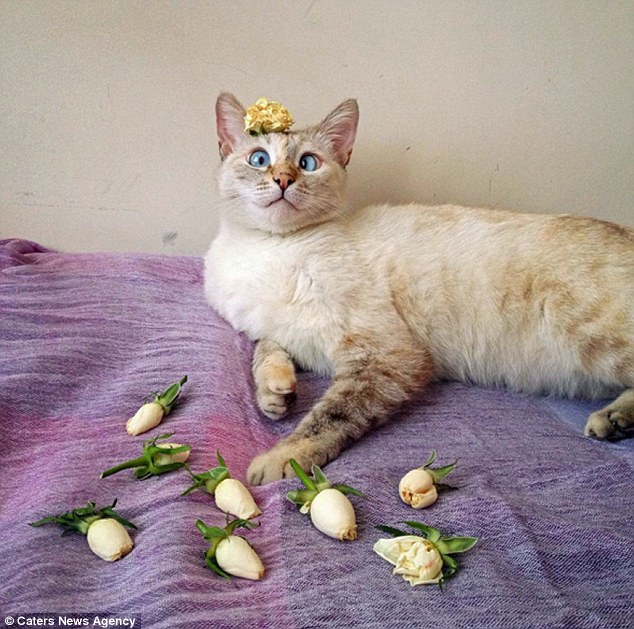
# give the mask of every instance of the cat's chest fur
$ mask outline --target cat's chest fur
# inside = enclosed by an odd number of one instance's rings
[[[205,281],[207,296],[213,307],[237,329],[244,332],[252,339],[268,338],[277,342],[291,352],[303,367],[322,373],[333,373],[328,357],[347,327],[352,293],[358,289],[358,279],[340,271],[348,265],[354,265],[351,252],[342,256],[341,235],[337,233],[286,237],[249,232],[238,232],[227,229],[219,233],[206,257]]]

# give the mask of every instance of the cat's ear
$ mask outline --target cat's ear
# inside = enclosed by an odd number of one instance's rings
[[[318,134],[328,142],[333,150],[337,161],[344,167],[348,164],[351,155],[356,134],[359,116],[359,112],[357,103],[355,99],[350,99],[343,102],[328,115],[317,127]]]
[[[216,121],[220,155],[222,159],[226,158],[235,148],[237,141],[244,133],[244,124],[245,110],[239,101],[230,93],[224,92],[219,95],[216,104]]]

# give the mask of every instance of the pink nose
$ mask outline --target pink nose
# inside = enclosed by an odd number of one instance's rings
[[[286,190],[290,185],[294,183],[295,179],[288,173],[280,173],[272,178],[278,185],[282,191]]]

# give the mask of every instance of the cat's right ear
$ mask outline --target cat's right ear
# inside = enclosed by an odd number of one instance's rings
[[[244,118],[246,113],[240,102],[231,93],[223,92],[218,97],[216,104],[216,122],[220,156],[224,159],[233,152],[238,140],[244,133]]]
[[[318,125],[317,130],[318,134],[324,138],[330,145],[338,162],[345,168],[349,162],[353,147],[356,135],[359,117],[359,111],[357,103],[355,99],[349,99],[342,103],[333,111]]]

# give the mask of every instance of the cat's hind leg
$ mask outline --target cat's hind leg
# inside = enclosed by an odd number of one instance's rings
[[[634,429],[634,389],[628,389],[612,402],[612,403],[590,415],[585,427],[584,432],[586,436],[602,439],[617,439],[625,437]]]
[[[296,379],[294,365],[289,355],[281,346],[274,342],[263,338],[257,344],[254,352],[253,363],[253,373],[256,389],[256,397],[258,405],[263,414],[272,419],[279,419],[286,415],[292,402],[296,396]]]

